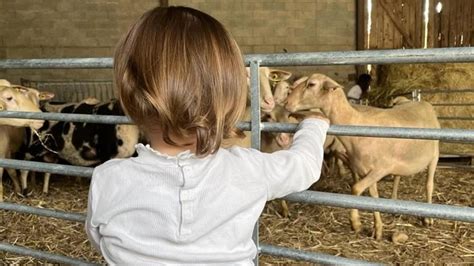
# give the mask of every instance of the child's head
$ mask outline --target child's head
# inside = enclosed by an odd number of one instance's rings
[[[173,138],[196,138],[196,155],[206,155],[217,151],[223,138],[234,137],[238,131],[234,128],[244,111],[246,100],[246,74],[241,53],[235,41],[221,24],[209,15],[187,7],[159,7],[145,13],[131,28],[118,45],[114,59],[114,72],[120,100],[126,112],[137,125],[144,129],[147,134],[159,130],[163,135],[163,140],[168,144],[177,145]]]

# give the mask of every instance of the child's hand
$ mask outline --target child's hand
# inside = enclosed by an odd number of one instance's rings
[[[323,120],[330,124],[330,120],[328,119],[326,115],[325,116],[322,112],[316,111],[305,111],[301,112],[293,113],[289,116],[293,116],[300,121],[301,121],[308,118],[314,118]]]

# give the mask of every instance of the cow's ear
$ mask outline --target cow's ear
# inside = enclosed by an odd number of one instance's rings
[[[48,100],[52,99],[55,95],[54,93],[45,91],[41,91],[39,94],[39,100]]]

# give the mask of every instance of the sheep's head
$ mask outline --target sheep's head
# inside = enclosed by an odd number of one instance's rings
[[[8,86],[0,85],[0,111],[11,111],[34,112],[41,112],[39,105],[39,100],[45,100],[50,99],[55,95],[48,92],[39,92],[38,90],[21,86],[14,85]],[[35,129],[39,129],[43,124],[44,120],[13,119],[15,118],[0,118],[0,124],[21,127],[27,126]]]
[[[322,74],[313,74],[304,82],[302,82],[294,88],[290,94],[287,99],[287,103],[285,107],[288,111],[293,112],[318,108],[322,108],[326,105],[331,104],[331,96],[335,90],[342,87],[338,83],[326,76]]]

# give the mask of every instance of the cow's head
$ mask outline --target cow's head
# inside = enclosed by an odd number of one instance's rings
[[[0,80],[0,111],[5,111],[37,112],[41,112],[39,105],[39,100],[47,100],[53,98],[54,94],[47,92],[39,92],[38,90],[16,85],[10,85],[4,80]],[[4,118],[0,118],[0,125],[7,125],[19,127],[30,127],[36,129],[41,128],[44,122],[43,120],[30,120],[26,119]]]
[[[293,112],[318,108],[323,108],[324,106],[331,105],[332,100],[332,96],[337,89],[342,87],[338,83],[326,76],[322,74],[312,74],[305,82],[301,82],[298,86],[296,86],[288,96],[287,101],[285,107],[288,111]]]

